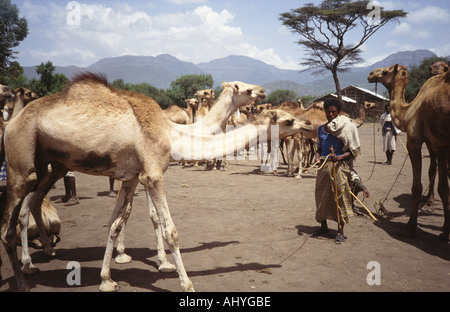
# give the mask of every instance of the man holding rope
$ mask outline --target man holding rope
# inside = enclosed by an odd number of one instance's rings
[[[330,99],[325,101],[324,106],[328,123],[318,127],[316,162],[320,160],[321,166],[317,174],[315,190],[316,208],[316,213],[315,217],[322,227],[311,236],[318,236],[329,232],[327,220],[332,220],[338,222],[338,232],[335,239],[336,244],[345,242],[344,231],[344,225],[349,221],[349,217],[353,215],[352,206],[352,196],[349,184],[351,173],[350,161],[354,159],[360,151],[359,137],[356,127],[347,116],[339,116],[342,106],[341,101],[337,99]]]

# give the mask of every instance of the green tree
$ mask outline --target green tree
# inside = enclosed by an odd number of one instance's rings
[[[436,62],[441,61],[448,63],[448,59],[440,57],[430,57],[423,60],[420,65],[416,66],[412,66],[408,71],[408,82],[405,89],[405,101],[409,102],[413,101],[425,82],[431,77],[430,72],[430,65]]]
[[[10,63],[10,66],[9,66],[7,75],[2,78],[0,78],[0,83],[8,86],[12,89],[14,89],[20,87],[26,87],[28,84],[27,78],[24,75],[24,71],[23,69],[18,62],[15,61]]]
[[[28,26],[26,18],[19,18],[19,11],[16,5],[11,4],[11,0],[0,0],[0,83],[5,83],[6,78],[11,75],[10,68],[11,63],[17,53],[14,49],[25,39],[28,34]]]
[[[214,82],[211,74],[194,74],[192,75],[184,75],[175,80],[171,84],[171,88],[167,91],[169,96],[173,99],[175,103],[181,106],[185,106],[185,100],[193,97],[196,91],[206,89],[212,89]]]
[[[303,38],[297,42],[307,48],[307,56],[301,64],[306,66],[306,70],[313,70],[315,74],[327,71],[331,72],[334,80],[338,97],[342,98],[341,90],[338,76],[338,72],[348,71],[352,66],[362,61],[360,47],[377,31],[389,22],[408,15],[402,10],[385,11],[382,7],[377,8],[371,5],[370,1],[366,0],[353,1],[349,0],[325,0],[319,6],[309,3],[302,7],[281,14],[280,19],[283,25],[287,26],[294,33],[298,34]],[[348,35],[360,33],[359,41],[348,45],[343,41]],[[372,16],[374,7],[379,16]]]
[[[291,90],[285,90],[277,89],[269,94],[269,96],[263,101],[266,103],[270,103],[275,106],[281,104],[282,102],[289,101],[296,101],[299,97],[296,92],[295,92]]]
[[[40,97],[49,95],[55,93],[60,92],[64,88],[68,81],[69,81],[65,75],[61,74],[54,74],[55,68],[51,61],[44,64],[43,61],[36,69],[37,74],[41,77],[39,80],[33,78],[29,82],[29,88],[38,94]]]

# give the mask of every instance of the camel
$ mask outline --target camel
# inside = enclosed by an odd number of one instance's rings
[[[430,75],[433,76],[447,72],[449,68],[449,65],[442,61],[438,61],[440,62],[436,62],[431,65],[430,66]]]
[[[430,211],[434,211],[434,188],[437,169],[437,159],[435,154],[433,150],[429,148],[430,158],[430,164],[428,172],[429,181],[428,194],[425,196],[426,200],[426,204],[429,208],[427,209]],[[443,61],[439,61],[430,65],[430,75],[435,76],[441,74],[443,74],[448,71],[449,66]],[[450,171],[449,176],[450,178]]]
[[[412,189],[413,199],[410,217],[405,229],[398,234],[410,237],[416,235],[418,213],[422,190],[421,176],[422,162],[421,148],[423,143],[427,144],[428,149],[436,155],[438,164],[438,192],[443,203],[444,217],[443,233],[439,234],[440,239],[448,241],[450,232],[450,217],[448,203],[449,198],[448,177],[448,160],[450,145],[448,134],[450,130],[450,71],[430,78],[424,84],[414,100],[410,103],[406,103],[404,93],[408,78],[408,74],[406,66],[396,64],[390,67],[376,69],[369,74],[368,81],[372,83],[380,82],[389,90],[391,102],[391,115],[395,126],[407,134],[407,147],[413,171],[413,178]]]
[[[0,107],[2,110],[8,99],[9,100],[13,95],[13,94],[11,90],[8,86],[2,85],[0,83]]]
[[[198,90],[194,95],[195,98],[199,100],[200,104],[198,108],[199,113],[203,115],[204,117],[214,105],[215,101],[215,93],[213,89],[207,89],[203,90]]]
[[[10,118],[14,118],[28,103],[35,100],[39,98],[39,96],[34,92],[25,88],[21,87],[13,90],[14,96],[13,112]]]
[[[26,274],[32,274],[38,271],[38,268],[32,265],[28,250],[28,246],[36,248],[43,248],[42,244],[39,240],[39,235],[35,220],[32,215],[28,218],[28,214],[19,214],[19,222],[16,228],[16,238],[17,244],[22,246],[22,271]],[[59,236],[61,228],[61,222],[57,213],[57,211],[45,197],[42,203],[42,217],[47,235],[50,237],[50,241],[54,245],[60,240]],[[21,87],[11,91],[14,95],[14,102],[12,108],[13,113],[9,120],[13,118],[29,103],[39,98],[36,93],[25,88]],[[28,235],[21,237],[22,229],[24,224],[28,224]],[[35,179],[35,175],[33,174],[27,179]],[[6,121],[5,125],[9,123]]]
[[[193,122],[194,117],[192,107],[188,105],[187,108],[184,108],[179,106],[175,104],[171,104],[168,108],[164,110],[164,112],[169,118],[172,121],[179,124],[192,124]]]
[[[32,105],[26,106],[18,116],[11,120],[3,135],[5,149],[4,154],[8,163],[7,199],[2,222],[1,237],[13,268],[19,290],[26,290],[26,284],[18,261],[15,238],[15,227],[20,210],[31,211],[36,221],[46,254],[55,255],[46,235],[41,216],[41,203],[53,184],[65,175],[68,170],[79,171],[86,174],[107,176],[123,181],[109,224],[109,231],[101,273],[100,291],[118,291],[118,285],[111,278],[110,263],[114,244],[131,211],[134,190],[140,181],[144,186],[147,194],[149,208],[157,237],[162,237],[171,251],[183,291],[194,291],[193,285],[186,273],[181,257],[176,228],[171,218],[164,189],[163,175],[172,159],[189,159],[192,154],[179,148],[185,139],[180,133],[195,133],[197,125],[180,125],[169,120],[160,107],[154,100],[141,94],[113,89],[103,77],[90,73],[85,73],[75,77],[65,91],[36,100]],[[223,142],[223,139],[243,135],[242,131],[229,134],[219,133],[229,117],[236,109],[266,96],[264,90],[260,87],[239,82],[223,83],[223,92],[211,111],[202,121],[207,130],[200,132],[207,158],[227,154],[225,150],[208,148],[213,143]],[[293,117],[280,125],[280,134],[288,135],[302,130],[306,122]],[[166,263],[162,240],[158,238],[158,258]],[[36,172],[37,181],[24,178]],[[52,165],[52,172],[47,171],[48,163]],[[215,130],[220,135],[208,135]]]

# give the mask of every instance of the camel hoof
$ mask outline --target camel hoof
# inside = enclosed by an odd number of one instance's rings
[[[182,287],[183,292],[195,292],[193,285],[191,281],[190,281],[186,283],[181,285],[181,289]]]
[[[99,287],[99,291],[102,292],[117,292],[119,289],[119,287],[117,283],[110,279],[111,280],[103,281]]]
[[[441,233],[438,237],[439,239],[443,241],[448,242],[450,241],[449,234],[450,233],[445,234],[447,233]]]
[[[295,176],[294,179],[301,180],[302,178],[302,176]]]
[[[119,264],[123,264],[132,262],[132,257],[124,253],[123,254],[117,255],[115,258],[115,262]]]
[[[176,267],[172,264],[168,262],[167,263],[163,263],[159,266],[158,271],[164,273],[171,273],[176,271]]]
[[[32,264],[28,263],[24,265],[22,269],[23,274],[30,275],[34,274],[40,271],[39,268]]]

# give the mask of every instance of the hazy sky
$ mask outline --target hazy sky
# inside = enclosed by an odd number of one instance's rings
[[[279,19],[281,13],[300,7],[307,3],[321,4],[322,0],[277,0],[228,0],[223,1],[207,0],[127,0],[117,1],[91,0],[79,1],[45,0],[10,0],[19,7],[21,16],[26,16],[30,33],[17,49],[19,62],[23,66],[37,65],[43,62],[51,61],[58,66],[74,65],[85,67],[90,65],[102,58],[126,55],[138,55],[153,56],[168,53],[183,61],[192,62],[196,64],[231,55],[245,55],[285,69],[298,69],[304,53],[303,49],[295,42],[301,38],[284,27]],[[370,65],[394,52],[421,49],[428,49],[440,56],[450,56],[450,0],[390,0],[379,2],[385,10],[401,9],[409,13],[407,17],[382,27],[363,47],[365,63],[360,65]],[[348,44],[352,42],[356,38],[349,38]]]

